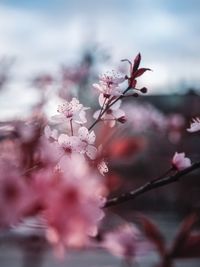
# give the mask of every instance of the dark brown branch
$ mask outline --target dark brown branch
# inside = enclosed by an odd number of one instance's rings
[[[200,168],[200,162],[196,162],[189,167],[185,169],[174,174],[175,175],[168,176],[158,180],[153,180],[149,182],[148,182],[136,189],[126,193],[123,193],[122,195],[114,197],[115,198],[108,199],[104,206],[104,208],[114,206],[130,200],[134,199],[138,196],[141,195],[146,192],[153,190],[153,189],[161,187],[180,180],[180,178],[194,171],[195,170]]]

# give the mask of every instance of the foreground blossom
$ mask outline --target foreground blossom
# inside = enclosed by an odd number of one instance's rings
[[[190,167],[191,165],[191,160],[189,158],[185,157],[185,153],[178,153],[176,152],[173,157],[172,160],[172,164],[173,168],[179,171],[184,170],[186,168]]]
[[[149,245],[144,239],[139,231],[134,225],[126,224],[125,224],[109,233],[106,234],[103,243],[103,247],[107,249],[114,255],[129,261],[133,259],[137,259],[139,257],[143,255],[148,251],[150,247]]]
[[[200,131],[200,118],[194,118],[191,123],[190,128],[187,129],[188,132],[195,132]]]
[[[59,105],[57,111],[61,114],[53,116],[52,119],[58,122],[62,122],[61,123],[67,120],[69,121],[73,121],[79,124],[82,124],[87,122],[86,117],[85,118],[86,114],[85,111],[89,109],[88,107],[85,107],[81,104],[80,103],[78,99],[74,98],[69,102],[67,102],[67,101],[61,105]]]
[[[102,207],[105,201],[103,196],[106,192],[102,181],[98,175],[90,169],[85,159],[74,154],[70,157],[66,158],[65,162],[62,162],[59,168],[53,172],[51,169],[43,170],[39,171],[35,177],[33,184],[37,201],[38,202],[43,204],[43,218],[45,219],[47,226],[46,234],[49,241],[61,252],[66,247],[80,247],[87,244],[89,236],[93,236],[97,234],[97,227],[104,214]]]

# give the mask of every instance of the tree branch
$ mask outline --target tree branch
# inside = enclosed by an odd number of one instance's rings
[[[163,186],[179,181],[181,177],[185,176],[185,175],[190,173],[194,171],[195,170],[200,168],[200,161],[193,164],[189,167],[181,171],[177,172],[173,175],[162,178],[158,180],[153,180],[148,182],[136,189],[126,193],[121,194],[121,195],[107,200],[104,206],[104,208],[105,208],[117,205],[136,198],[138,196],[143,194],[144,193]]]

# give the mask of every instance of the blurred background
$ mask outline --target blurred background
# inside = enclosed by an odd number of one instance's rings
[[[8,150],[13,151],[12,138],[21,138],[19,130],[25,119],[35,123],[42,111],[49,117],[55,113],[57,105],[62,100],[69,100],[73,96],[78,97],[81,102],[96,109],[98,104],[97,97],[92,86],[93,82],[98,82],[98,75],[107,70],[116,69],[127,74],[128,65],[120,59],[128,58],[132,61],[139,51],[142,56],[142,67],[147,67],[153,70],[144,74],[139,81],[139,85],[149,88],[147,94],[131,101],[125,101],[124,109],[128,117],[128,124],[118,125],[117,133],[110,131],[101,126],[96,127],[100,137],[107,135],[108,139],[106,156],[111,172],[107,178],[107,184],[114,196],[127,191],[157,177],[169,168],[171,158],[176,151],[185,153],[194,161],[199,160],[200,143],[198,134],[190,134],[186,132],[192,117],[200,116],[200,77],[199,73],[200,53],[200,1],[196,0],[153,0],[103,0],[99,1],[85,0],[75,0],[71,1],[63,0],[0,0],[0,128],[1,154]],[[156,220],[168,238],[173,238],[175,230],[184,216],[200,206],[199,194],[200,190],[199,173],[195,172],[181,182],[151,192],[135,200],[111,209],[117,214],[132,221],[135,211],[142,211]]]
[[[102,69],[114,68],[119,64],[121,59],[126,58],[132,59],[140,51],[143,57],[143,65],[151,68],[153,72],[144,74],[143,81],[149,88],[149,94],[170,94],[174,93],[183,94],[192,88],[198,92],[199,86],[199,57],[200,19],[199,13],[200,5],[199,0],[176,0],[157,0],[153,1],[147,0],[104,0],[100,1],[84,0],[76,0],[72,1],[62,0],[55,1],[51,0],[0,0],[0,34],[1,38],[0,49],[0,55],[5,66],[5,58],[13,63],[10,72],[11,80],[4,93],[1,94],[0,105],[0,117],[22,114],[21,108],[35,103],[37,96],[35,90],[31,90],[27,83],[34,75],[45,73],[55,74],[59,70],[59,66],[65,64],[69,66],[79,64],[84,54],[88,53],[100,56],[102,60],[96,58],[95,66],[98,65],[97,70],[98,74]],[[20,96],[18,101],[14,101],[12,96],[17,94],[20,90]]]

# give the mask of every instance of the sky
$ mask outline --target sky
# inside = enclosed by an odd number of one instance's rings
[[[143,83],[148,84],[151,93],[159,93],[184,92],[184,88],[193,86],[199,88],[200,38],[200,0],[103,0],[99,1],[91,0],[6,0],[0,0],[0,57],[7,56],[15,58],[15,63],[12,70],[13,74],[13,88],[0,98],[0,104],[4,103],[9,95],[17,91],[16,87],[26,88],[26,80],[32,75],[42,72],[54,71],[58,69],[59,64],[74,62],[79,59],[80,54],[87,48],[88,44],[96,43],[110,53],[112,59],[111,64],[113,69],[122,58],[132,58],[140,51],[143,59],[143,66],[151,68],[153,72],[145,74]],[[19,106],[31,99],[26,91],[24,97],[18,104]]]

